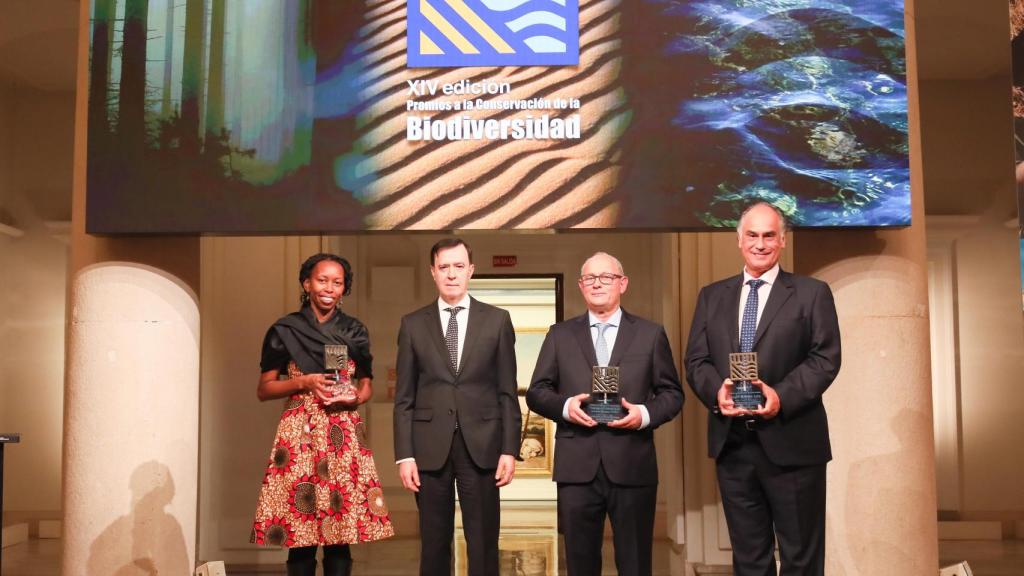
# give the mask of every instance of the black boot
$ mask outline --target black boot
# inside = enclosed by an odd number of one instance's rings
[[[324,576],[351,576],[353,564],[349,547],[346,545],[332,545],[324,547],[323,570]]]
[[[304,559],[298,561],[288,560],[286,563],[287,576],[316,576],[317,561],[314,559]]]
[[[308,547],[299,547],[290,549],[286,563],[287,576],[316,576],[316,568],[317,564],[316,557],[317,546],[312,546]]]
[[[351,576],[353,563],[351,558],[332,559],[324,558],[323,567],[324,576]]]

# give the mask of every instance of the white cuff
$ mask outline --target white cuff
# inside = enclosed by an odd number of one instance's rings
[[[641,412],[642,422],[641,420],[641,425],[639,429],[643,429],[647,428],[650,424],[650,416],[646,406],[641,404],[642,405],[638,405]]]

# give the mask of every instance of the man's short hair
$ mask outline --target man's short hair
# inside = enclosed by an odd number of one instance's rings
[[[582,276],[584,272],[583,271],[587,264],[593,259],[597,257],[606,257],[611,259],[614,263],[618,269],[618,274],[625,275],[623,266],[619,260],[615,257],[607,253],[602,251],[598,251],[587,258],[581,266],[580,276]]]
[[[777,215],[782,225],[782,233],[783,237],[790,228],[788,220],[784,213],[775,205],[766,201],[757,201],[744,209],[737,221],[736,230],[738,235],[742,235],[742,222],[749,212],[755,208],[762,206],[772,209]]]
[[[469,262],[471,265],[473,262],[473,253],[471,248],[463,239],[456,237],[451,238],[444,238],[436,242],[432,247],[430,253],[430,263],[432,267],[435,262],[437,254],[443,250],[460,246],[464,246],[468,254]]]

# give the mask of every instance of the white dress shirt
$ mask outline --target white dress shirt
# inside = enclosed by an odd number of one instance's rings
[[[771,291],[780,271],[780,267],[777,262],[772,268],[762,274],[758,279],[765,281],[758,289],[758,295],[757,322],[759,322]],[[739,330],[742,330],[743,313],[750,290],[749,281],[754,278],[744,267],[743,276],[743,284],[739,301],[738,326]]]

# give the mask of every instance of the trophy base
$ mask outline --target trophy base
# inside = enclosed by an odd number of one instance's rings
[[[748,410],[755,410],[764,405],[766,400],[764,396],[758,388],[750,387],[746,390],[742,390],[738,387],[733,390],[732,397],[735,407]]]
[[[336,384],[330,388],[334,395],[339,399],[346,402],[350,402],[356,400],[357,396],[356,388],[351,383],[343,383],[341,384]]]
[[[600,424],[605,424],[621,418],[626,415],[626,412],[618,402],[606,402],[592,401],[584,405],[584,411],[594,420]]]

